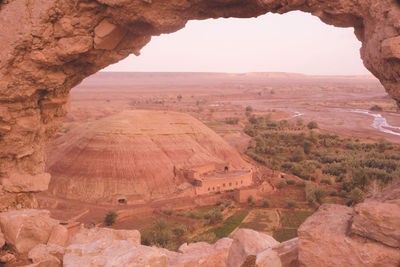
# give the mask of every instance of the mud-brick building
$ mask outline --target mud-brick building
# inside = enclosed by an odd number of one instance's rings
[[[247,170],[231,170],[231,166],[228,164],[207,164],[209,165],[200,166],[192,168],[189,170],[185,170],[185,178],[189,180],[190,183],[194,185],[195,189],[195,193],[198,195],[211,193],[214,192],[219,192],[236,189],[252,185],[252,180],[253,173],[251,169]]]

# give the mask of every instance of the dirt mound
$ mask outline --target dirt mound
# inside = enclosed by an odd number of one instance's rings
[[[47,170],[53,176],[48,189],[50,193],[64,198],[77,199],[88,202],[102,202],[117,201],[120,197],[132,202],[135,200],[161,198],[167,194],[176,193],[180,184],[187,183],[186,179],[179,174],[179,170],[212,164],[221,165],[229,163],[232,169],[249,169],[250,167],[240,156],[238,152],[230,146],[218,135],[199,121],[189,115],[175,112],[134,110],[136,111],[127,111],[90,123],[82,125],[53,141],[47,148],[48,155]]]

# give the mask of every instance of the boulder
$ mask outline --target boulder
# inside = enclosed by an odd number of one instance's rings
[[[246,260],[247,256],[254,256],[263,251],[279,244],[281,244],[269,235],[264,234],[248,229],[239,229],[233,236],[233,242],[230,248],[228,256],[227,265],[229,267],[240,267]]]
[[[109,238],[101,238],[98,240],[86,243],[68,245],[63,260],[64,267],[93,266],[128,266],[137,267],[141,266],[162,267],[167,266],[168,260],[167,256],[162,249],[138,245],[134,244],[132,241],[124,240],[117,240]]]
[[[108,19],[104,19],[95,29],[94,32],[95,36],[94,41],[94,45],[95,49],[99,49],[110,50],[114,49],[120,42],[126,34],[127,30],[110,22]]]
[[[136,245],[140,245],[140,232],[137,230],[116,230],[108,228],[103,228],[95,227],[90,229],[83,228],[79,230],[76,234],[71,237],[70,244],[85,244],[94,242],[101,239],[120,240],[125,240],[130,242]]]
[[[258,254],[256,258],[256,267],[294,267],[299,266],[298,261],[298,237],[284,242],[280,244],[266,250]]]
[[[27,253],[38,244],[45,244],[49,241],[50,234],[54,226],[58,224],[58,221],[50,218],[49,210],[36,210],[30,209],[28,210],[22,210],[0,213],[0,226],[5,238],[6,243],[13,246],[18,253]]]
[[[347,266],[357,267],[380,266],[398,266],[400,259],[400,254],[398,249],[387,246],[381,243],[377,242],[354,235],[347,235],[354,212],[353,208],[340,205],[329,204],[325,204],[320,207],[318,211],[311,216],[302,224],[298,230],[299,240],[299,259],[300,265],[311,267],[324,266],[328,267]]]
[[[373,200],[358,204],[355,208],[355,213],[351,226],[351,233],[377,241],[392,247],[400,248],[400,199],[386,202],[381,202]]]
[[[48,189],[48,185],[51,177],[49,173],[44,173],[36,175],[32,175],[18,172],[14,172],[9,175],[9,178],[5,178],[1,179],[0,184],[2,184],[4,191],[16,193],[19,192],[38,192],[43,191]]]
[[[61,225],[57,224],[59,225],[55,225],[52,230],[48,241],[47,244],[53,244],[64,247],[66,246],[69,240],[69,234],[68,230],[65,226]]]
[[[136,230],[115,230],[107,228],[99,228],[95,227],[90,229],[80,229],[70,240],[69,245],[66,249],[63,261],[64,266],[148,266],[166,266],[168,260],[166,250],[150,247],[140,245],[140,232]]]
[[[44,262],[48,260],[52,261],[57,262],[60,264],[62,263],[62,259],[65,252],[65,248],[53,244],[47,245],[41,244],[36,245],[33,249],[29,251],[28,256],[28,258],[32,260],[33,263],[37,263]]]
[[[206,267],[210,266],[217,267],[225,267],[230,247],[233,241],[232,239],[228,238],[224,238],[219,240],[214,244],[209,244],[205,242],[201,242],[189,244],[184,244],[177,250],[183,254],[175,254],[169,255],[169,266],[183,267],[186,266],[202,266]]]
[[[88,51],[92,48],[93,44],[93,38],[90,36],[75,36],[73,37],[68,37],[59,39],[57,45],[57,55],[63,58],[67,58],[70,56],[76,55],[84,53]]]

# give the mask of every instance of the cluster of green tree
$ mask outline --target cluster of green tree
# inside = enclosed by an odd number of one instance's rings
[[[276,121],[271,119],[271,114],[264,116],[256,116],[249,111],[245,111],[248,118],[249,122],[245,127],[244,130],[245,133],[252,137],[254,137],[261,133],[265,131],[269,131],[296,130],[300,130],[304,129],[305,125],[304,125],[302,120],[300,119],[297,120],[296,123],[290,123],[289,121],[285,120]],[[308,125],[309,127],[318,128],[318,125],[313,121],[312,124]]]
[[[249,114],[249,122],[245,127],[245,132],[254,137],[246,152],[250,157],[274,170],[278,170],[293,174],[305,180],[319,181],[327,184],[340,183],[344,191],[351,192],[357,188],[365,192],[372,181],[377,181],[381,186],[393,180],[400,178],[400,149],[395,147],[390,143],[381,138],[377,143],[370,140],[363,142],[358,139],[348,138],[341,138],[337,135],[316,133],[313,129],[319,126],[314,122],[308,123],[308,127],[294,128],[303,122],[293,124],[282,121],[272,121],[270,116],[258,117]]]
[[[179,245],[187,241],[185,236],[188,231],[187,227],[185,225],[173,222],[168,221],[164,219],[160,219],[153,222],[151,226],[141,231],[141,241],[142,245],[162,247],[171,250],[177,250]]]

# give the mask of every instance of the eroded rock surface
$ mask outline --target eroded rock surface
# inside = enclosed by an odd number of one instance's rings
[[[247,257],[251,256],[255,257],[259,253],[267,249],[275,246],[279,244],[274,238],[268,235],[257,232],[253,230],[247,229],[239,229],[233,236],[233,242],[231,247],[229,253],[227,261],[227,267],[240,267],[245,262]]]
[[[375,240],[392,247],[400,248],[400,199],[387,202],[367,201],[356,206],[354,211],[356,212],[351,225],[351,232],[360,236]]]
[[[210,244],[202,242],[191,244],[183,244],[179,249],[179,253],[160,248],[140,245],[140,235],[138,231],[134,230],[133,231],[115,230],[103,228],[94,228],[92,229],[81,229],[71,240],[63,259],[64,266],[149,266],[153,267],[162,266],[184,267],[188,266],[193,267],[206,267],[210,266],[221,267],[225,266],[232,239],[224,238],[218,241],[214,244]]]
[[[70,89],[78,84],[86,77],[113,63],[117,62],[132,53],[138,55],[141,48],[154,36],[163,33],[170,33],[183,28],[188,20],[224,17],[254,17],[268,12],[281,13],[297,10],[308,12],[320,18],[323,22],[340,27],[354,27],[356,36],[362,43],[361,54],[364,64],[382,83],[390,95],[400,104],[400,49],[398,45],[400,28],[400,4],[393,0],[337,0],[256,0],[240,1],[234,0],[214,1],[198,0],[194,1],[178,0],[142,1],[110,0],[87,0],[81,1],[69,0],[43,1],[14,0],[0,2],[0,148],[0,183],[6,185],[0,190],[15,198],[15,191],[27,193],[45,189],[49,176],[44,174],[45,158],[44,147],[58,130],[66,113],[66,105]],[[11,200],[0,204],[1,209],[16,202]]]
[[[38,264],[42,263],[43,264],[46,262],[50,262],[54,265],[61,266],[62,264],[62,260],[65,252],[65,248],[63,247],[51,244],[50,245],[38,244],[38,245],[33,248],[33,249],[29,251],[28,256],[28,257],[34,264]]]
[[[69,244],[84,244],[91,243],[98,240],[102,239],[109,240],[125,240],[130,242],[136,245],[140,245],[140,241],[141,239],[139,231],[135,230],[117,230],[106,228],[102,228],[94,227],[96,228],[87,229],[83,228],[79,230],[76,234],[72,236],[71,241],[70,239]]]
[[[233,240],[229,238],[224,238],[219,240],[214,244],[210,244],[203,242],[194,243],[190,244],[183,244],[179,249],[180,254],[170,255],[169,260],[169,265],[179,267],[191,266],[192,267],[197,266],[206,267],[210,266],[219,267],[225,267],[226,265],[228,254]]]
[[[5,238],[6,243],[14,248],[19,253],[27,253],[38,244],[45,244],[47,243],[54,226],[58,224],[58,221],[51,219],[47,210],[21,210],[19,211],[13,211],[0,213],[0,226]]]
[[[400,261],[400,250],[372,240],[360,237],[356,235],[349,235],[349,230],[352,218],[355,214],[354,209],[346,206],[329,204],[326,204],[321,206],[317,212],[306,220],[300,227],[298,231],[299,239],[299,262],[304,265],[309,267],[326,266],[353,266],[357,267],[380,266],[397,266]]]
[[[299,267],[298,256],[298,237],[290,240],[283,242],[258,254],[256,258],[256,264],[255,262],[256,267]]]

